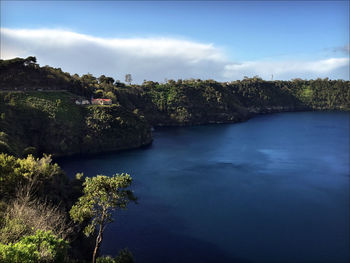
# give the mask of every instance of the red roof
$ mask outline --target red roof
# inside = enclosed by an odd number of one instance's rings
[[[101,101],[99,100],[106,101],[111,101],[111,99],[91,99],[94,101]]]

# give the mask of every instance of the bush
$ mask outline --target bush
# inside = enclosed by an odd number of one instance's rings
[[[65,261],[68,247],[68,243],[64,240],[56,237],[51,231],[45,231],[37,230],[35,235],[25,236],[18,242],[13,244],[11,243],[7,245],[0,243],[0,261],[4,263],[44,263],[50,262],[57,263],[61,263]]]
[[[65,213],[60,210],[58,206],[54,206],[46,201],[41,201],[37,198],[33,198],[33,195],[28,191],[21,189],[16,199],[9,204],[6,209],[1,223],[0,234],[0,238],[1,242],[5,243],[17,242],[24,236],[34,234],[36,230],[51,231],[55,235],[61,238],[67,238],[73,231],[70,223],[67,222]]]
[[[112,257],[108,256],[103,256],[105,257],[98,257],[96,261],[96,263],[115,263],[115,261]]]
[[[0,199],[4,198],[9,199],[14,198],[19,186],[24,186],[30,184],[35,188],[36,195],[46,196],[53,201],[57,200],[59,203],[63,198],[55,196],[56,194],[62,196],[64,189],[64,185],[69,180],[65,177],[63,172],[57,164],[50,163],[52,160],[50,156],[45,155],[41,158],[35,158],[31,155],[29,155],[25,158],[21,159],[5,154],[0,154]]]

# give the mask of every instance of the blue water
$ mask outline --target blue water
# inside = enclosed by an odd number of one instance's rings
[[[304,112],[300,113],[284,113],[260,116],[243,123],[233,124],[157,129],[154,133],[154,144],[147,148],[88,158],[70,158],[58,162],[71,176],[81,171],[90,176],[98,174],[130,173],[134,179],[133,188],[139,199],[139,204],[132,204],[127,211],[118,211],[115,215],[115,222],[108,226],[105,233],[102,249],[103,254],[115,255],[120,248],[129,247],[137,262],[290,262],[336,263],[349,262],[349,210],[350,206],[349,189],[349,125],[350,113],[338,112]]]

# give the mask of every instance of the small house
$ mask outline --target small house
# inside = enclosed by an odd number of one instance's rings
[[[76,101],[75,99],[75,104],[78,105],[89,105],[90,103],[90,101],[85,99],[81,100],[82,99],[77,99]]]
[[[91,103],[95,105],[110,105],[112,104],[112,100],[110,99],[92,99]]]

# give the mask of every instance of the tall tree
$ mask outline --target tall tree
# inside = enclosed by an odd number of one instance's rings
[[[92,178],[86,178],[83,184],[83,196],[81,196],[75,205],[74,204],[69,213],[74,221],[81,223],[85,221],[89,221],[89,224],[85,227],[84,232],[87,236],[97,231],[95,246],[93,253],[92,262],[96,263],[96,256],[103,239],[103,233],[107,225],[113,221],[112,212],[117,209],[126,209],[127,205],[130,201],[136,201],[136,199],[132,192],[129,188],[131,184],[132,180],[131,176],[123,173],[124,174],[117,174],[110,177],[103,175],[98,175]]]

